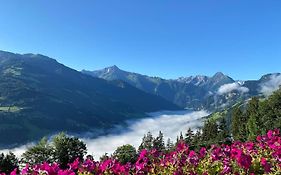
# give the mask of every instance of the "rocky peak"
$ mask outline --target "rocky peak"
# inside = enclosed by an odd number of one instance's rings
[[[216,79],[220,79],[226,77],[226,75],[221,72],[218,72],[215,74],[214,75],[212,78]]]

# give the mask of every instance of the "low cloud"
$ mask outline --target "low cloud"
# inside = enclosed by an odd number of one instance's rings
[[[229,93],[235,90],[240,92],[242,93],[246,93],[250,90],[246,87],[243,87],[240,83],[236,82],[233,83],[225,84],[221,86],[218,90],[218,94],[221,95]]]
[[[260,92],[265,95],[267,96],[271,95],[274,91],[278,90],[280,85],[281,85],[281,75],[273,74],[275,75],[271,75],[269,80],[264,83],[260,84]]]
[[[111,154],[116,148],[125,144],[130,144],[138,148],[141,142],[143,136],[149,131],[154,135],[152,136],[157,136],[160,130],[162,131],[166,141],[169,137],[174,141],[181,131],[185,132],[189,127],[193,129],[197,129],[198,127],[202,126],[202,117],[209,115],[204,111],[200,111],[192,112],[182,111],[180,112],[162,112],[152,113],[152,118],[143,119],[129,125],[129,131],[118,135],[112,134],[104,136],[99,137],[95,139],[85,139],[88,149],[88,154],[93,154],[95,158],[99,158],[101,156],[105,153]]]
[[[20,157],[28,148],[29,147],[33,146],[34,144],[35,143],[31,143],[24,145],[14,148],[10,149],[6,149],[0,150],[0,153],[2,153],[6,154],[10,152],[14,153],[17,157]]]
[[[117,126],[112,130],[112,134],[103,135],[94,139],[84,138],[92,134],[86,133],[82,139],[86,143],[88,150],[88,154],[92,154],[97,161],[100,157],[106,153],[110,154],[113,153],[116,148],[125,144],[130,144],[138,148],[141,142],[143,136],[149,131],[154,135],[152,136],[157,136],[160,130],[164,135],[165,141],[169,138],[175,141],[177,136],[182,130],[183,134],[188,128],[195,130],[199,127],[203,125],[202,118],[203,117],[208,115],[208,113],[204,111],[197,111],[193,112],[187,111],[165,111],[161,112],[150,113],[151,117],[135,121],[127,121],[128,127],[121,126]],[[0,150],[0,152],[8,153],[9,151],[13,152],[19,157],[26,151],[28,147],[34,144],[29,144],[20,147],[8,150]]]

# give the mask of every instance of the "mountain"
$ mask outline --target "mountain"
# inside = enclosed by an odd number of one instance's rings
[[[219,110],[227,106],[231,106],[237,102],[245,100],[251,97],[251,96],[260,95],[260,85],[270,79],[272,75],[279,75],[277,74],[270,74],[263,76],[260,80],[240,81],[236,81],[221,72],[218,72],[214,75],[212,77],[201,75],[185,77],[181,77],[177,79],[170,79],[168,80],[157,77],[152,77],[131,72],[124,71],[115,66],[93,71],[82,70],[82,73],[90,75],[94,77],[102,78],[108,80],[121,80],[130,84],[131,85],[148,93],[158,95],[182,107],[196,109]]]
[[[200,109],[204,108],[206,101],[210,95],[210,93],[214,93],[221,85],[235,82],[233,79],[227,76],[220,72],[216,73],[214,76],[210,77],[200,75],[196,76],[185,77],[181,77],[178,79],[173,80],[168,80],[157,77],[151,77],[144,75],[129,72],[121,70],[117,66],[114,66],[95,71],[90,71],[82,70],[82,73],[90,75],[94,77],[102,78],[108,80],[121,80],[126,82],[144,91],[149,93],[158,95],[182,107],[184,107],[196,109]]]
[[[60,131],[76,132],[81,132],[88,131],[92,129],[109,128],[115,124],[128,119],[133,119],[146,116],[145,112],[149,112],[161,110],[175,110],[180,109],[179,107],[161,97],[144,92],[122,81],[117,80],[109,81],[87,75],[67,67],[48,57],[37,54],[17,54],[0,51],[0,135],[1,141],[0,146],[21,143],[39,138],[45,135]]]

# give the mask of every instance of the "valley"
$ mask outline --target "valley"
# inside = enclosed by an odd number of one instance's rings
[[[114,1],[95,0],[81,1],[77,0],[67,1],[9,0],[0,3],[0,175],[242,175],[281,175],[281,51],[280,47],[281,35],[281,1],[154,1],[148,0],[134,1],[130,0]]]
[[[258,96],[262,97],[273,91],[278,89],[281,77],[279,73],[269,74],[263,76],[258,80],[241,81],[235,80],[220,72],[211,77],[205,76],[192,76],[169,80],[124,71],[115,66],[96,71],[84,71],[80,72],[65,66],[54,59],[38,54],[16,54],[8,52],[0,51],[0,116],[0,136],[3,140],[0,144],[2,148],[12,148],[30,142],[37,140],[44,136],[50,136],[59,132],[64,131],[70,134],[79,134],[87,132],[91,133],[96,133],[95,136],[99,136],[99,129],[107,133],[117,125],[119,125],[129,120],[136,120],[149,117],[146,113],[164,110],[175,110],[186,109],[198,111],[199,110],[205,110],[211,112],[221,111],[238,103],[241,103],[254,96]]]
[[[111,154],[120,146],[128,144],[131,144],[137,148],[140,145],[142,136],[150,131],[154,136],[157,136],[160,130],[164,135],[165,143],[167,143],[167,139],[176,140],[176,139],[180,132],[185,132],[189,128],[196,130],[203,125],[202,118],[209,114],[205,111],[194,111],[183,110],[179,111],[162,111],[150,113],[148,118],[134,120],[130,120],[124,121],[125,124],[121,125],[117,125],[113,127],[110,131],[100,131],[100,135],[95,136],[91,133],[87,133],[76,135],[80,138],[86,143],[88,150],[88,154],[93,155],[96,160],[97,160],[106,153]],[[14,152],[19,157],[30,147],[36,143],[31,143],[10,149],[0,150],[0,152],[8,153],[10,151]]]

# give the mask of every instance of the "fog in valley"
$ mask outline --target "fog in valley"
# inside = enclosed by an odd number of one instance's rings
[[[130,144],[138,148],[145,133],[146,135],[149,131],[154,135],[152,136],[157,136],[160,130],[164,135],[165,142],[169,138],[174,142],[181,131],[185,133],[188,128],[195,130],[203,124],[202,117],[209,115],[206,111],[189,111],[186,110],[182,111],[166,111],[151,113],[148,114],[152,117],[133,121],[126,121],[127,125],[127,129],[122,126],[116,126],[113,130],[114,132],[109,134],[100,136],[93,139],[89,138],[81,138],[87,145],[88,150],[88,154],[93,155],[95,159],[100,159],[98,158],[106,153],[112,154],[117,147],[126,144]],[[33,145],[32,143],[8,150],[8,149],[0,151],[6,153],[10,151],[14,153],[19,157],[27,148]]]
[[[111,154],[119,146],[126,144],[130,144],[138,148],[144,135],[149,131],[154,135],[152,136],[157,136],[160,130],[163,132],[165,141],[170,137],[175,142],[177,135],[179,135],[181,131],[184,132],[189,128],[196,129],[203,124],[202,117],[203,117],[209,114],[204,111],[198,111],[194,112],[186,111],[179,111],[175,112],[167,111],[151,113],[150,112],[151,118],[142,119],[134,122],[129,125],[129,131],[117,135],[113,134],[108,135],[99,137],[95,139],[85,139],[88,149],[88,154],[93,154],[95,158],[98,158],[105,153]]]

